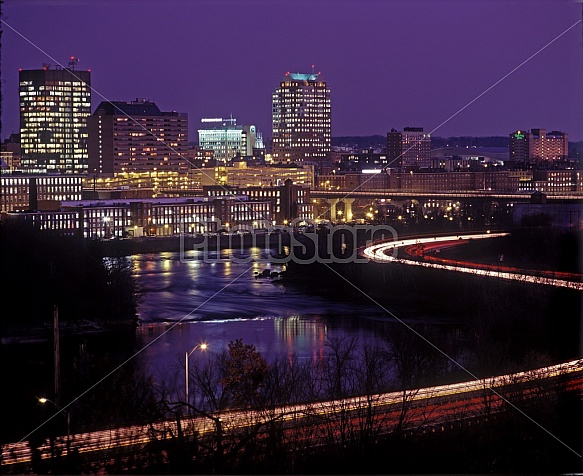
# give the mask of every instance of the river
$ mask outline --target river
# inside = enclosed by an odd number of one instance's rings
[[[324,354],[326,340],[337,338],[357,338],[360,345],[384,345],[385,337],[391,326],[402,326],[383,309],[374,304],[343,302],[330,297],[310,295],[268,279],[255,279],[255,274],[267,269],[278,272],[282,270],[281,266],[267,263],[265,253],[257,248],[247,252],[256,260],[248,263],[208,262],[200,260],[192,251],[182,259],[179,253],[146,254],[133,256],[134,270],[144,293],[139,312],[138,347],[143,349],[138,358],[153,374],[179,373],[184,361],[184,354],[198,344],[207,343],[209,352],[220,352],[226,349],[230,341],[240,338],[247,344],[252,344],[268,361],[280,354],[294,354],[300,358],[318,358]],[[406,320],[432,320],[435,324],[448,322],[442,316],[417,316]],[[193,353],[191,359],[201,358],[202,352]]]
[[[63,402],[73,402],[74,432],[86,427],[93,419],[106,426],[107,408],[92,418],[93,409],[104,401],[117,398],[124,385],[142,375],[152,375],[154,382],[166,384],[168,389],[183,387],[185,353],[202,343],[209,345],[206,351],[197,350],[190,357],[191,365],[204,364],[202,360],[227,350],[229,342],[240,339],[246,344],[253,344],[268,362],[278,355],[294,354],[301,359],[319,360],[327,350],[326,343],[334,339],[358,339],[359,346],[387,346],[389,340],[407,355],[430,351],[432,356],[444,358],[440,351],[465,364],[470,347],[481,356],[479,361],[498,371],[499,360],[506,361],[506,338],[499,347],[493,345],[505,334],[493,334],[497,340],[489,340],[474,350],[472,340],[492,319],[477,321],[480,327],[469,332],[469,322],[463,322],[445,312],[415,303],[395,303],[384,309],[365,299],[360,302],[320,292],[309,293],[288,285],[254,276],[266,269],[279,272],[282,266],[270,264],[263,250],[251,249],[239,256],[253,258],[247,262],[234,263],[228,260],[204,261],[191,250],[181,260],[181,254],[172,252],[132,255],[133,271],[143,292],[139,312],[140,325],[134,335],[85,335],[61,339],[61,382]],[[7,407],[15,410],[7,415],[0,438],[9,441],[17,441],[51,415],[39,405],[36,397],[54,395],[53,346],[51,341],[2,345],[3,378],[11,390],[5,394]],[[529,330],[516,334],[524,340],[523,347],[532,348]],[[562,331],[554,336],[557,343],[565,340]],[[418,334],[405,327],[403,322],[418,329]],[[439,347],[439,351],[424,342],[424,338]],[[118,416],[112,415],[112,424],[116,425]],[[504,333],[509,327],[494,327]],[[518,321],[523,329],[527,321]]]

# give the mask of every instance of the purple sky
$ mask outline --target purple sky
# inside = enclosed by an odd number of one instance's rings
[[[271,94],[286,72],[309,72],[313,63],[331,88],[332,136],[384,134],[393,127],[421,126],[439,136],[478,135],[506,135],[516,129],[544,128],[566,131],[571,140],[583,140],[583,51],[581,22],[446,124],[438,126],[544,46],[581,19],[581,4],[569,1],[442,1],[224,0],[5,0],[2,60],[3,138],[18,130],[18,68],[35,69],[56,60],[65,66],[71,54],[80,58],[79,69],[92,69],[93,108],[103,100],[129,100],[141,97],[155,101],[161,109],[189,113],[190,140],[196,140],[201,117],[235,117],[239,124],[254,123],[265,137],[271,137]]]

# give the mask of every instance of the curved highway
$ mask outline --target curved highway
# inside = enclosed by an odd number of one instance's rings
[[[436,253],[441,249],[459,245],[470,240],[493,238],[506,236],[510,233],[482,233],[478,234],[411,238],[399,241],[393,241],[375,244],[365,248],[362,252],[365,257],[373,261],[382,263],[395,262],[407,265],[424,267],[452,271],[516,281],[570,288],[583,291],[583,285],[580,274],[572,273],[565,273],[541,270],[526,270],[500,265],[491,265],[472,262],[444,259],[428,254],[430,252]],[[399,258],[399,249],[403,249],[410,258]]]
[[[434,408],[431,424],[441,424],[454,418],[473,418],[484,413],[484,392],[491,393],[496,407],[501,407],[505,399],[503,389],[518,388],[523,397],[540,395],[540,389],[549,390],[553,379],[562,378],[567,390],[580,392],[583,387],[583,358],[550,366],[509,374],[444,385],[335,400],[277,407],[270,412],[246,410],[229,411],[217,414],[225,432],[260,424],[271,418],[296,421],[315,416],[329,417],[336,414],[353,412],[372,407],[379,409],[378,416],[385,415],[386,431],[391,431],[396,426],[404,397],[415,406],[418,401],[426,415],[428,407]],[[153,423],[71,435],[70,447],[83,454],[116,451],[143,446],[155,440],[175,437],[179,432],[176,419]],[[0,471],[5,472],[10,465],[30,464],[32,456],[28,441],[2,444]],[[197,433],[201,438],[216,431],[214,421],[204,417],[194,417],[190,420],[183,420],[181,431],[185,434]],[[67,455],[67,444],[65,435],[56,438],[55,449],[62,455]],[[42,459],[51,458],[51,445],[47,439],[39,449]],[[428,424],[422,413],[414,417],[421,424]],[[530,384],[536,386],[521,388],[520,384]]]

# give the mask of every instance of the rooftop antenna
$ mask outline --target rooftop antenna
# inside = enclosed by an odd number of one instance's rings
[[[315,66],[316,65],[312,64],[312,74],[316,73],[315,72]]]
[[[73,71],[75,70],[75,66],[79,63],[79,58],[77,58],[73,56],[71,56],[68,65],[69,65],[69,69]]]

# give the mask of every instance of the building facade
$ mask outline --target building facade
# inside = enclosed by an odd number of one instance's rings
[[[425,133],[422,127],[405,127],[402,132],[393,129],[387,133],[387,159],[390,167],[399,168],[410,170],[421,168],[429,168],[431,164],[431,137],[429,133]]]
[[[88,134],[86,118],[91,114],[91,104],[90,71],[80,71],[75,69],[76,60],[71,57],[70,68],[52,68],[47,65],[39,70],[20,70],[19,75],[20,119],[20,134],[21,154],[20,169],[27,172],[79,174],[88,172]]]
[[[318,177],[317,189],[323,190],[349,192],[354,191],[367,191],[384,190],[427,193],[438,192],[488,191],[509,192],[517,192],[522,189],[520,185],[532,179],[532,173],[523,173],[511,171],[475,172],[438,172],[402,173],[391,170],[390,173],[380,172],[375,174],[357,173],[322,175]]]
[[[387,134],[387,158],[388,166],[395,168],[400,168],[402,165],[402,158],[403,150],[402,133],[393,128]]]
[[[325,82],[319,79],[319,74],[287,73],[284,79],[272,95],[272,135],[273,145],[272,158],[274,162],[283,163],[298,163],[317,161],[328,161],[331,157],[331,125],[330,90]]]
[[[0,178],[0,209],[2,213],[26,211],[49,207],[56,202],[67,200],[80,200],[82,196],[82,185],[84,176],[31,174],[10,173],[1,173]]]
[[[517,130],[509,135],[509,152],[510,160],[522,166],[542,168],[552,168],[567,161],[568,157],[568,134],[560,131],[552,131],[548,132],[544,129],[532,129],[529,131]]]
[[[212,151],[214,159],[218,162],[227,165],[236,157],[252,157],[259,153],[258,150],[264,149],[262,139],[262,134],[258,132],[255,125],[246,125],[236,126],[236,119],[204,118],[201,122],[215,124],[207,128],[198,130],[199,149],[205,151]]]
[[[294,184],[290,178],[284,182],[276,186],[227,187],[215,186],[210,186],[204,187],[203,192],[206,197],[220,197],[236,195],[240,195],[248,197],[250,202],[269,200],[271,204],[271,208],[273,219],[273,225],[287,224],[297,219],[302,220],[314,220],[314,206],[310,199],[310,187],[302,184]]]
[[[89,132],[89,173],[104,174],[153,172],[152,171],[185,172],[189,169],[188,157],[188,116],[184,113],[161,111],[155,103],[142,99],[129,102],[119,101],[101,103],[87,120]]]
[[[271,200],[249,200],[246,195],[215,198],[201,197],[189,198],[136,199],[104,200],[77,200],[60,202],[57,209],[3,214],[3,221],[27,223],[38,230],[92,239],[105,239],[148,236],[176,236],[184,233],[191,234],[196,233],[215,232],[226,224],[257,228],[265,228],[272,223]]]

